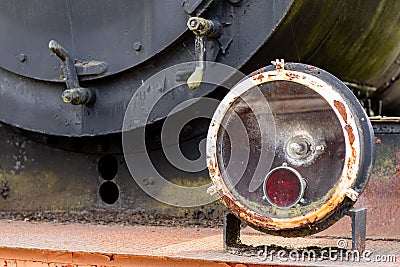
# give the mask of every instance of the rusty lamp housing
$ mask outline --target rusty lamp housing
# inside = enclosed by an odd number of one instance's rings
[[[310,235],[326,229],[342,217],[354,204],[367,185],[375,154],[374,134],[368,118],[355,96],[341,81],[329,73],[319,68],[303,64],[278,62],[273,65],[265,67],[249,75],[235,86],[224,98],[215,112],[210,125],[207,140],[207,163],[213,183],[211,192],[219,192],[222,202],[238,217],[254,228],[270,234],[291,237]]]

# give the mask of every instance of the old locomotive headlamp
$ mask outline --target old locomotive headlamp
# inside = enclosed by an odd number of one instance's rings
[[[299,203],[303,196],[306,185],[306,182],[303,178],[300,173],[293,168],[287,166],[287,164],[283,164],[282,166],[275,168],[268,173],[265,179],[263,184],[264,196],[264,200],[268,201],[270,204],[279,208],[289,208]]]
[[[287,236],[302,236],[318,232],[328,227],[342,217],[345,212],[350,209],[362,192],[367,184],[375,153],[373,133],[369,120],[357,99],[352,93],[340,80],[323,70],[312,66],[296,63],[285,63],[278,61],[273,65],[260,69],[239,82],[225,97],[214,114],[207,137],[207,163],[213,183],[212,191],[220,193],[222,203],[232,210],[235,215],[257,229],[271,234]]]

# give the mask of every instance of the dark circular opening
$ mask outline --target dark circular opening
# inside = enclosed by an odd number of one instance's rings
[[[98,164],[98,170],[102,178],[106,180],[112,180],[116,175],[118,171],[118,162],[116,158],[114,156],[110,155],[107,155],[100,158]]]
[[[113,204],[118,200],[119,196],[119,191],[118,187],[115,183],[110,181],[107,181],[102,184],[101,185],[99,189],[99,194],[101,198],[105,203],[109,204]]]
[[[270,174],[266,182],[265,189],[266,194],[269,200],[274,204],[279,207],[285,207],[290,206],[298,202],[302,189],[301,181],[297,175],[293,171],[286,169],[277,169]]]

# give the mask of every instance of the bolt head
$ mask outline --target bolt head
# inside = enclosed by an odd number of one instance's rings
[[[200,26],[200,22],[197,20],[199,19],[193,18],[191,19],[190,19],[188,23],[189,29],[193,31],[198,30]]]
[[[190,23],[191,28],[192,27],[196,27],[198,23],[197,22],[196,20],[192,20]]]
[[[22,63],[26,61],[26,55],[22,53],[18,55],[17,56],[17,60],[21,62]]]
[[[136,51],[140,51],[142,48],[142,44],[139,42],[135,42],[133,45],[134,50]]]
[[[62,97],[63,101],[66,103],[71,103],[73,100],[73,96],[69,90],[67,90],[63,92]]]

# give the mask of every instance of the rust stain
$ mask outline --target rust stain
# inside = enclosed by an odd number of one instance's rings
[[[400,152],[396,151],[398,152],[395,152],[396,166],[396,170],[395,175],[398,176],[400,175]]]
[[[238,96],[234,97],[229,103],[228,106],[230,106],[240,97]],[[254,80],[254,77],[253,78]]]
[[[356,239],[357,237],[358,248],[357,246],[358,251],[364,251],[365,249],[365,240],[364,243],[360,235],[357,235]]]
[[[339,101],[335,100],[334,101],[334,105],[336,109],[337,109],[339,113],[342,117],[345,123],[347,124],[347,116],[346,109],[343,103]]]
[[[301,77],[297,74],[289,72],[286,72],[286,76],[290,78],[291,79],[298,79]]]
[[[323,86],[320,84],[314,81],[310,81],[310,84],[314,86],[322,88]]]
[[[260,221],[262,220],[268,222],[272,222],[272,219],[268,217],[260,215],[256,213],[252,214],[251,214],[250,218],[252,221],[255,220]]]
[[[376,144],[380,144],[382,142],[380,138],[376,137],[375,138],[375,142]]]
[[[351,156],[348,160],[347,165],[349,169],[348,170],[347,177],[349,181],[352,179],[351,174],[352,166],[356,163],[357,153],[353,145],[354,140],[355,138],[352,127],[350,125],[346,125],[345,128],[348,133],[349,139],[351,146]]]
[[[295,220],[291,222],[278,223],[278,222],[273,220],[272,218],[261,215],[249,209],[244,206],[239,202],[232,198],[232,196],[228,194],[220,196],[220,202],[232,211],[232,213],[241,219],[252,224],[257,227],[272,230],[292,229],[300,227],[308,226],[326,217],[333,213],[338,204],[338,199],[329,199],[327,204],[313,211],[314,214],[310,216],[304,215],[304,214]],[[338,187],[333,194],[333,195],[337,194]]]
[[[264,68],[262,67],[263,68],[259,68],[257,71],[257,73],[261,73],[264,72]]]
[[[352,147],[352,155],[350,159],[349,160],[349,167],[355,163],[356,157],[356,153],[354,149]],[[351,180],[350,174],[349,176],[348,174],[348,179]]]
[[[258,69],[252,72],[251,75],[253,79],[253,80],[257,80],[259,76],[257,77],[256,77],[258,74],[263,75],[261,74],[264,70],[265,69],[261,68],[259,69]],[[263,76],[262,77],[263,79]]]
[[[352,127],[348,124],[343,128],[347,131],[349,139],[349,141],[351,146],[353,145],[355,138]]]
[[[213,162],[211,159],[209,162],[209,172],[211,177],[215,177],[216,172],[215,168],[213,164]]]
[[[269,228],[270,230],[271,226],[267,224],[272,221],[272,219],[268,217],[260,215],[256,213],[252,212],[247,208],[236,204],[236,201],[232,200],[229,196],[225,195],[222,195],[220,199],[221,203],[225,205],[227,207],[237,216],[241,219],[242,219],[258,227],[265,228]],[[277,229],[279,228],[274,228]]]

